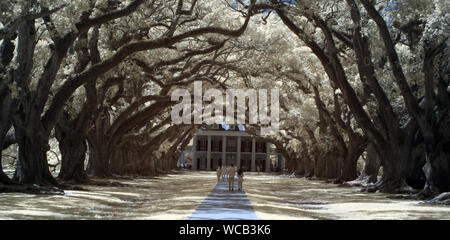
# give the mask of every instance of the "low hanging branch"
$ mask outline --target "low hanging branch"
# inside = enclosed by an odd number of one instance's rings
[[[0,30],[0,40],[5,39],[7,39],[13,37],[21,23],[25,21],[33,20],[47,16],[48,16],[54,13],[67,6],[69,4],[64,4],[60,6],[53,9],[49,10],[48,9],[38,13],[31,13],[17,17],[8,23],[1,29]]]
[[[238,37],[243,33],[248,25],[251,15],[252,14],[248,14],[243,25],[236,30],[231,30],[218,27],[206,27],[193,30],[171,37],[166,37],[154,40],[146,40],[128,43],[117,50],[117,52],[110,57],[94,65],[82,73],[75,76],[69,81],[66,81],[65,83],[58,91],[55,95],[52,104],[43,116],[43,123],[46,128],[49,129],[53,126],[57,115],[61,110],[67,100],[76,89],[83,84],[94,79],[113,68],[123,61],[127,57],[133,53],[137,52],[172,46],[174,44],[184,39],[198,36],[206,34],[218,34],[233,37]],[[252,8],[250,6],[249,13],[252,13]],[[93,20],[90,20],[91,25]]]

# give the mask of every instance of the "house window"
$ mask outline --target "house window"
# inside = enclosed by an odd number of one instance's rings
[[[237,150],[237,139],[234,137],[230,137],[232,138],[227,138],[227,149],[226,147],[227,152],[236,152]]]
[[[199,140],[198,138],[197,147],[197,151],[207,151],[207,145],[208,143],[207,138],[200,138]]]
[[[258,152],[262,153],[266,151],[266,147],[265,149],[266,143],[264,142],[256,142],[256,152]]]
[[[221,140],[213,139],[212,142],[212,151],[215,152],[221,152],[222,150],[222,142]]]

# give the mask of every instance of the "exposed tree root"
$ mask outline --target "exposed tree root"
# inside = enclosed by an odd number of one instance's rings
[[[441,195],[440,194],[440,193],[436,191],[433,191],[429,186],[425,186],[425,188],[420,191],[420,192],[415,195],[415,199],[420,200],[430,200],[435,198]]]
[[[425,203],[432,204],[437,204],[450,205],[450,192],[445,192],[443,193],[442,193],[437,196],[436,196],[430,200],[425,202]]]
[[[53,186],[41,186],[33,184],[23,184],[5,185],[0,183],[0,192],[18,192],[32,194],[49,194],[64,195],[64,191],[60,188]]]
[[[359,187],[363,188],[368,186],[371,183],[367,183],[367,181],[363,180],[357,180],[359,179],[351,181],[344,182],[341,184],[340,185],[340,186],[349,187]]]
[[[379,180],[377,183],[373,184],[369,184],[361,189],[362,192],[378,192],[396,194],[411,194],[415,193],[414,189],[407,185],[405,181],[399,180]]]
[[[98,186],[115,187],[134,187],[133,185],[127,184],[122,183],[117,181],[113,181],[108,179],[90,179],[89,181],[83,184],[83,185]]]
[[[7,185],[15,185],[18,183],[16,182],[11,179],[2,171],[0,171],[0,184]]]
[[[345,181],[339,178],[335,179],[331,182],[334,184],[336,184],[343,185],[341,184],[345,183]]]

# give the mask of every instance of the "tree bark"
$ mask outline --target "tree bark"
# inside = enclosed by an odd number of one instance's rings
[[[448,75],[449,70],[448,63],[439,64],[438,73],[434,72],[435,57],[443,52],[446,46],[445,41],[435,47],[431,47],[432,43],[425,42],[424,47],[425,55],[423,69],[425,77],[425,113],[427,125],[433,126],[429,129],[421,127],[421,131],[424,137],[425,148],[426,172],[426,181],[424,189],[420,194],[424,197],[431,197],[440,193],[450,191],[450,150],[450,122],[448,115],[450,108],[450,94],[446,88],[449,84]],[[438,92],[436,97],[434,85],[436,74],[438,77]],[[448,54],[442,53],[441,62],[445,62],[442,58],[448,58]]]
[[[412,146],[412,150],[410,160],[408,164],[407,174],[406,177],[406,181],[408,185],[415,189],[423,189],[425,185],[426,177],[424,172],[423,169],[426,162],[425,157],[424,145],[422,141],[420,144],[416,144]]]
[[[4,76],[0,78],[0,145],[1,143],[0,150],[1,151],[7,147],[7,133],[12,125],[12,116],[14,111],[17,106],[17,100],[11,99],[9,85],[13,82],[12,73],[7,71],[6,66],[8,66],[12,60],[14,53],[15,46],[12,41],[13,40],[8,38],[4,39],[0,47],[1,64],[0,65],[0,76]],[[2,158],[0,153],[0,183],[6,184],[10,185],[15,183],[4,173],[1,160]]]
[[[340,175],[338,178],[339,181],[350,181],[354,180],[358,177],[357,168],[357,162],[362,153],[361,146],[360,146],[356,143],[350,142],[350,144],[348,144],[348,151],[344,159],[344,163],[341,170]]]
[[[109,159],[110,161],[110,150],[107,146],[107,142],[106,139],[88,139],[89,149],[89,162],[87,172],[91,175],[99,177],[107,177],[111,176],[110,164]]]
[[[325,161],[325,173],[324,177],[328,179],[334,179],[338,178],[341,169],[340,167],[342,166],[343,158],[344,158],[339,149],[335,146],[333,146],[331,150],[327,153],[324,163]]]
[[[450,141],[448,137],[450,131],[448,126],[450,126],[450,122],[448,119],[443,122],[436,131],[440,130],[438,134],[439,137],[435,146],[431,149],[427,149],[425,152],[426,161],[425,170],[426,181],[424,189],[422,193],[423,197],[430,197],[439,193],[446,192],[450,191],[450,149]]]
[[[295,174],[297,175],[304,176],[306,173],[306,162],[305,158],[309,155],[300,154],[302,155],[296,157],[295,160],[295,167],[292,169],[295,169]]]
[[[1,163],[2,157],[1,153],[0,156],[0,183],[3,184],[8,185],[12,185],[17,184],[16,182],[11,179],[4,173],[3,168]]]
[[[7,148],[14,143],[16,143],[16,140],[14,135],[8,136],[7,133],[8,129],[6,129],[6,125],[2,127],[0,127],[0,136],[5,136],[4,138],[0,138],[2,144],[0,148],[0,152]],[[2,154],[0,154],[0,183],[2,183],[6,185],[9,185],[18,184],[15,182],[6,175],[3,170],[2,161]]]
[[[118,147],[113,150],[113,151],[112,155],[110,159],[110,166],[111,172],[112,174],[121,175],[126,175],[128,171],[128,167],[126,163],[126,157],[128,154],[129,150],[124,147]]]
[[[379,190],[383,192],[393,193],[407,189],[406,177],[407,165],[409,159],[410,153],[410,148],[404,145],[400,146],[395,146],[385,145],[381,151],[379,150],[383,159],[382,161],[383,171],[383,175],[381,181],[377,182],[374,190]]]
[[[366,152],[366,157],[362,171],[359,177],[360,180],[364,180],[368,182],[369,183],[374,183],[378,180],[378,175],[381,165],[377,151],[375,149],[374,145],[371,143],[367,145]]]
[[[84,135],[75,129],[72,128],[68,121],[63,121],[58,123],[55,127],[55,134],[58,141],[62,159],[61,162],[61,168],[58,177],[59,178],[66,181],[85,182],[88,180],[87,174],[84,166],[87,149],[86,138]]]
[[[314,135],[314,133],[308,126],[306,129],[308,135],[311,140],[313,148],[311,152],[312,152],[312,159],[310,159],[309,164],[309,168],[308,166],[309,171],[307,171],[307,177],[312,177],[317,175],[317,172],[321,171],[318,169],[317,168],[319,160],[321,157],[321,151],[319,150],[317,141]]]
[[[42,133],[34,128],[34,126],[30,126],[26,127],[22,126],[16,129],[16,136],[19,147],[18,161],[20,161],[20,165],[17,165],[21,168],[17,172],[19,173],[16,180],[21,183],[25,183],[41,185],[51,185],[58,186],[58,184],[49,171],[47,159],[47,151],[49,150],[48,139],[44,137]],[[27,133],[26,135],[20,129],[26,129]]]
[[[88,164],[87,173],[99,177],[107,177],[111,176],[110,162],[110,158],[114,149],[111,148],[112,139],[106,132],[110,126],[110,116],[107,108],[103,107],[98,110],[95,121],[93,121],[93,127],[88,131],[87,137],[89,148],[89,160]]]

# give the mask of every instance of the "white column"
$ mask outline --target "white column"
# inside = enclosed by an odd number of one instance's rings
[[[237,168],[239,169],[241,166],[241,136],[238,136],[237,139]]]
[[[208,139],[207,152],[207,170],[210,171],[211,169],[211,137],[212,136],[208,135]]]
[[[285,160],[284,156],[280,154],[280,164],[279,165],[281,170],[284,170],[285,168]]]
[[[223,136],[222,141],[222,166],[225,167],[226,165],[226,136]]]
[[[255,161],[255,157],[256,143],[254,138],[252,138],[252,145],[251,160],[251,171],[256,171]]]
[[[193,139],[193,143],[192,147],[193,145],[192,152],[192,170],[197,170],[197,158],[196,154],[197,155],[196,151],[197,145],[197,135],[195,135]]]
[[[265,171],[268,172],[270,171],[270,143],[266,143],[266,158],[265,167]]]

